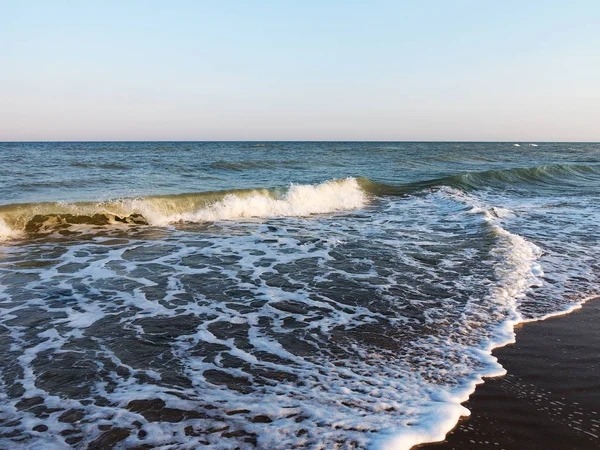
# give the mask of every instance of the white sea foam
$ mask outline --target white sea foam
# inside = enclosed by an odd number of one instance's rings
[[[19,231],[11,228],[0,218],[0,242],[3,241],[20,237],[23,234]]]
[[[466,375],[458,387],[448,390],[443,390],[437,401],[429,404],[422,412],[423,416],[417,426],[406,427],[380,434],[374,442],[373,448],[379,450],[406,450],[418,444],[443,440],[448,432],[455,426],[460,417],[470,415],[470,411],[460,404],[466,401],[477,385],[483,382],[483,377],[502,376],[507,372],[492,355],[492,349],[515,342],[514,326],[522,320],[518,308],[518,302],[531,286],[541,283],[540,277],[543,273],[537,261],[542,252],[539,247],[519,236],[509,232],[499,225],[499,219],[512,216],[512,211],[504,208],[489,207],[473,197],[460,191],[450,188],[442,189],[443,194],[467,204],[470,208],[468,214],[480,214],[489,225],[499,244],[492,249],[492,255],[497,261],[495,268],[496,275],[499,281],[494,284],[483,302],[471,302],[465,311],[465,316],[482,319],[497,324],[489,335],[471,350],[480,361],[479,368]],[[464,324],[468,330],[470,325],[468,321]]]
[[[169,215],[165,215],[151,207],[143,208],[142,212],[152,224],[163,225],[179,222],[208,222],[249,218],[257,218],[303,216],[361,208],[365,205],[367,198],[355,178],[349,178],[342,180],[329,181],[316,185],[300,185],[292,184],[288,190],[281,196],[274,196],[267,192],[257,192],[251,195],[241,196],[234,194],[226,195],[223,199],[196,211]]]

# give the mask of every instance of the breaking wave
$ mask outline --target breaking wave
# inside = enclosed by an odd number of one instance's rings
[[[600,182],[600,171],[596,166],[578,165],[547,165],[529,168],[517,168],[463,173],[450,176],[400,185],[385,184],[362,177],[327,181],[314,185],[291,184],[288,188],[257,188],[121,199],[103,202],[81,202],[73,203],[57,202],[0,206],[0,239],[14,238],[25,233],[36,233],[79,225],[91,225],[95,226],[128,224],[164,226],[177,223],[196,223],[258,218],[305,216],[330,213],[361,208],[367,204],[369,196],[402,196],[447,187],[465,191],[493,188],[505,189],[554,188],[560,186],[567,189],[588,184],[595,185]]]
[[[0,236],[7,238],[16,237],[24,232],[31,233],[43,232],[80,225],[96,226],[126,224],[165,226],[171,224],[184,222],[197,223],[252,218],[303,216],[328,213],[359,208],[365,205],[367,197],[355,178],[328,181],[315,185],[300,185],[292,184],[288,189],[249,189],[124,199],[97,203],[90,202],[68,203],[63,202],[13,205],[0,206]]]

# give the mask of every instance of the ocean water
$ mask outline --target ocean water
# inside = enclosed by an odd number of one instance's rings
[[[81,448],[145,448],[292,449],[406,449],[417,443],[440,440],[468,410],[461,405],[483,377],[505,373],[490,353],[493,348],[512,341],[514,324],[567,312],[600,292],[600,144],[564,143],[109,143],[0,143],[0,447],[48,449]]]

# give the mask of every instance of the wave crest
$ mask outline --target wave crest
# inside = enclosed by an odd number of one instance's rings
[[[314,185],[299,185],[293,184],[287,189],[253,189],[164,196],[152,196],[144,198],[127,199],[98,203],[85,202],[77,203],[43,203],[0,206],[0,239],[8,239],[20,236],[23,232],[40,233],[67,228],[78,225],[97,226],[125,224],[139,224],[162,226],[181,222],[196,223],[252,218],[304,216],[329,213],[360,208],[366,204],[367,196],[354,177],[340,180],[333,180]]]
[[[293,185],[280,197],[274,195],[270,192],[256,192],[244,197],[233,194],[228,194],[221,200],[197,211],[178,214],[152,220],[154,224],[160,225],[177,222],[209,222],[242,218],[260,217],[258,218],[275,217],[304,216],[314,214],[320,214],[360,208],[366,203],[366,197],[355,178],[348,178],[343,180],[326,182],[315,186],[311,185]]]

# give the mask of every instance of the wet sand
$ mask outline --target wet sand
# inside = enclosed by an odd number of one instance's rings
[[[450,449],[585,449],[600,449],[600,299],[596,298],[587,302],[582,308],[567,315],[553,317],[544,321],[523,324],[516,329],[516,343],[496,350],[494,354],[508,371],[507,376],[489,379],[478,387],[465,406],[471,410],[471,416],[462,420],[443,443],[423,445],[419,449],[443,450]]]

